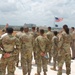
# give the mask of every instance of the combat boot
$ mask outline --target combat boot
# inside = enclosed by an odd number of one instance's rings
[[[56,71],[56,68],[49,68],[52,70]]]
[[[45,71],[44,74],[45,75],[47,75]]]
[[[18,67],[18,63],[16,63],[16,67]]]
[[[68,73],[67,75],[69,75]]]
[[[67,75],[69,75],[68,73]]]
[[[40,72],[39,72],[34,75],[40,75]]]
[[[30,72],[28,72],[28,75],[30,75]]]

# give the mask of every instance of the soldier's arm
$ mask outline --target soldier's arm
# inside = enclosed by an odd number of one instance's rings
[[[46,33],[47,38],[49,39],[50,36],[48,36],[50,35]]]
[[[39,51],[39,49],[38,38],[36,38],[34,43],[36,44],[34,44],[35,50],[33,51],[37,52]]]
[[[3,54],[3,52],[0,47],[0,54]]]
[[[14,51],[12,54],[12,56],[16,56],[21,48],[21,44],[19,39],[16,38]]]
[[[61,49],[63,44],[63,35],[62,35],[59,41],[58,45],[58,49]]]
[[[34,52],[35,48],[35,40],[33,36],[31,38],[32,40],[31,41],[33,49]]]
[[[1,49],[3,49],[2,40],[0,38],[0,54],[3,54],[3,50]]]
[[[49,46],[50,42],[49,44],[49,40],[50,39],[46,38],[46,52],[50,51],[49,50]]]

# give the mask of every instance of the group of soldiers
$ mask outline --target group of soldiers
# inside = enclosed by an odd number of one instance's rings
[[[21,27],[19,32],[17,32],[15,36],[12,35],[13,31],[13,28],[11,27],[7,27],[5,31],[6,31],[6,35],[2,36],[1,35],[0,42],[0,54],[2,54],[2,56],[0,60],[0,75],[5,75],[6,73],[6,67],[8,72],[8,75],[14,75],[15,71],[15,66],[19,67],[19,54],[21,54],[21,64],[23,75],[30,75],[31,73],[32,62],[33,56],[35,60],[35,64],[37,65],[37,73],[34,75],[41,75],[41,66],[43,69],[43,75],[47,75],[47,70],[48,72],[47,65],[49,63],[51,63],[51,59],[53,56],[53,68],[52,66],[51,70],[56,70],[56,67],[58,67],[58,70],[57,75],[62,75],[62,68],[65,61],[66,65],[66,74],[69,75],[70,75],[71,70],[71,52],[70,48],[72,48],[73,53],[72,54],[73,55],[72,58],[73,59],[75,58],[74,54],[75,50],[74,46],[75,44],[75,31],[74,31],[70,33],[69,29],[67,25],[63,25],[63,26],[62,30],[58,32],[56,31],[51,31],[51,27],[48,27],[48,31],[46,33],[44,29],[40,29],[38,28],[32,27],[32,31],[29,31],[29,28],[27,26]],[[72,26],[72,28],[71,31],[73,28]]]

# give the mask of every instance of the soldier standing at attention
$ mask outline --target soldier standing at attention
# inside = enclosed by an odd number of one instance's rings
[[[35,40],[38,35],[39,35],[37,31],[36,32],[35,27],[32,27],[32,29],[31,33],[33,37],[34,41],[33,42],[33,52],[35,63],[36,65],[37,61],[37,57],[35,51]]]
[[[19,46],[20,42],[16,37],[12,36],[13,30],[13,28],[9,27],[8,27],[6,31],[7,31],[7,35],[6,35],[1,39],[0,40],[0,48],[1,48],[3,52],[2,51],[1,63],[0,64],[1,64],[0,68],[1,72],[0,70],[0,75],[5,75],[6,70],[6,66],[7,68],[8,73],[7,71],[8,75],[14,75],[15,69],[15,56],[17,55],[19,48],[20,50],[20,44]],[[16,48],[13,47],[16,46]]]
[[[28,75],[32,74],[31,73],[31,70],[32,58],[33,44],[33,37],[29,32],[29,28],[26,26],[24,26],[24,32],[21,36],[20,39],[22,48],[21,55],[21,59],[22,67],[23,75],[26,75],[28,72]]]
[[[62,68],[65,61],[66,67],[66,75],[70,75],[71,69],[71,58],[70,45],[72,40],[71,36],[69,32],[69,29],[67,25],[63,25],[63,32],[61,34],[60,41],[59,39],[58,50],[59,48],[58,53],[59,53],[58,56],[58,74],[56,75],[62,75]]]
[[[53,32],[51,31],[51,27],[48,27],[48,32],[46,33],[47,37],[49,40],[49,51],[48,49],[49,57],[49,64],[51,62],[52,52],[51,47],[52,49],[52,42]]]
[[[58,45],[59,39],[57,35],[59,33],[56,31],[54,31],[54,35],[52,39],[52,45],[53,57],[53,68],[50,69],[55,70],[56,70],[56,63],[58,55]]]
[[[72,42],[71,46],[72,50],[72,58],[74,61],[75,57],[75,28],[73,27],[71,27],[71,30]]]
[[[23,32],[24,28],[22,27],[21,27],[19,32],[16,33],[16,36],[19,40]],[[19,64],[19,54],[21,54],[20,51],[21,53],[21,49],[18,53],[18,55],[16,57],[16,64],[17,68]]]
[[[46,74],[47,70],[47,58],[45,57],[47,53],[47,51],[49,48],[48,49],[49,45],[49,40],[47,38],[44,34],[44,30],[42,29],[40,30],[40,34],[35,40],[36,49],[35,50],[37,54],[37,74],[34,75],[40,75],[41,71],[41,66],[42,66],[44,74],[44,75],[48,75]]]

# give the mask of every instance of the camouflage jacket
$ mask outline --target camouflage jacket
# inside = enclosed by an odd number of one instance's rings
[[[20,38],[21,46],[22,46],[22,50],[25,54],[26,51],[28,51],[32,52],[33,50],[33,37],[32,39],[33,36],[29,33],[23,33]]]
[[[47,52],[49,48],[49,42],[48,38],[40,35],[35,39],[35,44],[36,50],[35,48],[36,52],[40,53],[38,52]]]
[[[18,39],[15,37],[11,35],[7,34],[7,35],[0,39],[0,46],[3,53],[11,53],[12,57],[13,56],[17,55],[18,51],[20,48],[20,43],[19,39]]]
[[[53,32],[49,31],[46,33],[46,35],[49,40],[49,44],[50,43],[49,45],[51,49],[52,46],[52,42]]]
[[[52,48],[53,50],[57,50],[58,48],[59,38],[57,36],[53,36],[52,41]]]
[[[75,40],[75,29],[71,34],[73,40]]]
[[[36,32],[30,32],[31,36],[32,34],[33,40],[33,52],[35,49],[35,40],[37,36],[38,36],[40,35]]]
[[[16,35],[17,38],[21,38],[19,37],[21,36],[23,32],[17,32]]]
[[[70,49],[70,45],[72,41],[72,38],[70,34],[67,34],[64,30],[61,35],[61,36],[58,46],[59,49],[61,54],[63,55],[66,54],[71,54]]]

